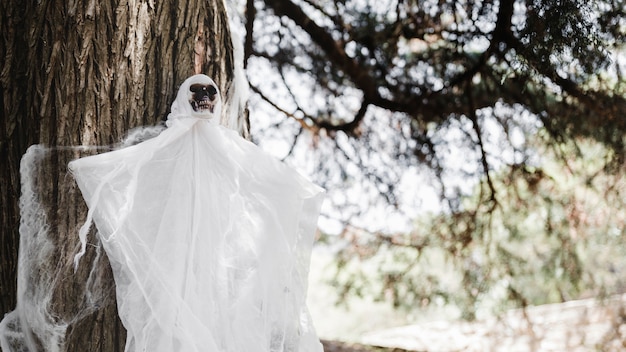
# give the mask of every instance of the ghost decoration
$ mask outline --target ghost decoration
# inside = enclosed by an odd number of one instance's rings
[[[91,222],[95,225],[114,272],[119,316],[128,331],[125,352],[143,351],[160,352],[323,351],[314,330],[305,303],[310,254],[323,191],[295,171],[242,138],[237,133],[218,124],[222,99],[213,80],[204,75],[194,75],[182,84],[168,116],[167,128],[156,137],[122,149],[74,160],[69,165],[89,208],[88,220],[79,233],[83,244]]]

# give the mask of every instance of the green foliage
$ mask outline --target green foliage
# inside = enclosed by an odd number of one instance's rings
[[[536,63],[551,66],[564,62],[576,63],[581,70],[575,74],[579,79],[596,72],[608,63],[609,57],[600,36],[601,29],[595,25],[598,13],[595,6],[599,3],[585,2],[574,0],[536,0],[527,2],[526,24],[520,30],[520,39],[536,59]]]
[[[497,312],[508,308],[557,302],[586,297],[622,293],[626,288],[626,249],[623,245],[626,234],[626,210],[625,203],[626,181],[623,177],[624,170],[608,173],[603,169],[612,156],[601,144],[588,140],[580,140],[549,149],[542,140],[535,145],[542,158],[541,165],[534,167],[521,166],[505,168],[492,178],[496,192],[496,206],[487,205],[492,201],[480,189],[488,186],[481,183],[472,195],[463,199],[462,209],[454,213],[425,214],[419,217],[412,232],[393,236],[360,232],[353,229],[346,230],[340,239],[349,245],[339,255],[340,268],[335,278],[336,284],[343,288],[344,294],[367,295],[388,301],[398,308],[414,310],[430,305],[440,306],[453,305],[460,308],[464,318],[472,319],[484,311]]]

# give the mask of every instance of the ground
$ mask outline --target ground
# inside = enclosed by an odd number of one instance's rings
[[[360,344],[340,342],[341,341],[334,341],[322,340],[324,347],[324,352],[409,352],[403,349],[397,348],[388,348],[368,346]]]
[[[324,341],[326,352],[405,352],[410,351],[429,352],[433,351],[442,352],[557,352],[626,351],[626,294],[601,299],[595,298],[584,299],[556,304],[550,304],[509,311],[501,316],[477,321],[448,321],[444,320],[397,327],[364,334],[359,340],[360,344],[351,344],[332,341]]]

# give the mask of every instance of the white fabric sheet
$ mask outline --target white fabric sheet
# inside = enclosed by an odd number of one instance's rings
[[[72,161],[70,167],[88,205],[99,235],[111,263],[116,284],[119,315],[128,332],[126,351],[174,352],[211,351],[229,352],[300,351],[323,351],[312,325],[305,302],[310,254],[323,191],[293,170],[242,138],[235,132],[204,118],[191,117],[175,105],[185,104],[185,94],[179,94],[168,121],[168,128],[156,137],[130,147]]]

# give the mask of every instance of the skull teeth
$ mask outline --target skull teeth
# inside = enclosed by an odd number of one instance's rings
[[[208,111],[212,113],[214,112],[214,109],[215,105],[210,102],[205,100],[199,101],[191,100],[191,105],[194,111],[197,112],[204,112]]]

